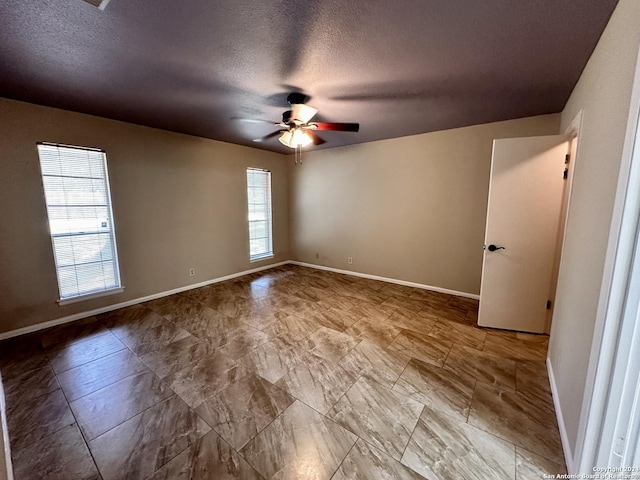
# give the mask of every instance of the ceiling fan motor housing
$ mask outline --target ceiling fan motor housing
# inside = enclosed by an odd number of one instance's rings
[[[289,104],[304,104],[307,99],[306,95],[299,92],[293,92],[288,95],[287,100]]]

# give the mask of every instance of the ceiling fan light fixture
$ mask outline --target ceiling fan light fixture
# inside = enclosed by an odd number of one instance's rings
[[[294,148],[291,144],[292,135],[291,131],[286,131],[279,137],[279,141],[284,145],[288,147]]]
[[[298,146],[301,147],[305,147],[313,143],[313,140],[309,134],[303,130],[299,129],[295,129],[292,135],[292,141],[294,148]]]
[[[291,148],[304,147],[310,145],[313,141],[312,137],[306,132],[301,129],[295,128],[285,132],[279,137],[279,141],[284,145]]]

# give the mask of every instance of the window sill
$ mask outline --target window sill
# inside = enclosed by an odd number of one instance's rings
[[[99,292],[80,296],[57,300],[59,306],[62,306],[70,304],[89,300],[102,297],[116,294],[124,292],[124,286],[116,288]]]
[[[254,263],[257,262],[271,259],[275,258],[275,255],[272,254],[267,256],[262,256],[254,259],[250,259],[250,263]]]

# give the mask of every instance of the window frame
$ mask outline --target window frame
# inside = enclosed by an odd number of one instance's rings
[[[40,177],[43,189],[43,197],[45,204],[50,241],[51,241],[59,298],[57,302],[60,306],[124,292],[121,279],[114,218],[106,152],[98,148],[71,145],[47,142],[37,142],[37,148],[40,171]],[[45,184],[45,177],[74,178],[70,175],[58,175],[44,174],[41,152],[41,147],[46,147],[60,149],[73,149],[93,153],[99,153],[101,157],[102,176],[100,179],[104,185],[105,205],[101,208],[106,208],[108,225],[107,230],[93,233],[85,232],[52,233],[50,205],[47,195],[47,188]],[[111,252],[111,258],[110,263],[113,268],[114,285],[103,289],[83,290],[77,294],[63,295],[63,283],[60,276],[61,267],[73,266],[74,270],[83,263],[74,262],[70,265],[59,265],[59,253],[56,249],[56,239],[96,234],[107,234],[110,242]],[[65,208],[72,203],[59,204]]]
[[[249,248],[249,259],[251,263],[268,259],[274,258],[273,235],[273,213],[272,190],[272,172],[266,169],[255,167],[246,167],[247,194],[247,217]],[[266,202],[262,203],[251,203],[251,199],[250,188],[258,188],[249,184],[249,175],[259,173],[266,175],[266,185],[264,189],[265,192]],[[266,214],[266,220],[251,220],[252,205],[267,205]],[[268,247],[267,251],[255,254],[251,254],[251,241],[258,239],[267,239]],[[267,237],[252,237],[252,223],[266,221]]]

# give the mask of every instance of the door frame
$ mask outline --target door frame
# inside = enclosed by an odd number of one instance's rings
[[[555,309],[556,298],[559,276],[560,267],[562,263],[562,255],[565,243],[569,215],[571,204],[572,192],[574,176],[578,155],[579,140],[583,117],[583,112],[581,109],[567,128],[564,133],[569,139],[569,148],[567,153],[569,156],[569,162],[567,166],[567,175],[565,187],[563,193],[560,217],[560,223],[558,227],[558,235],[556,247],[553,276],[549,296],[551,304],[545,327],[545,334],[550,335],[553,316]]]
[[[640,263],[632,263],[640,254],[640,187],[640,132],[639,128],[640,106],[640,50],[637,59],[628,119],[604,269],[586,384],[581,411],[577,442],[573,462],[569,467],[570,473],[592,474],[595,466],[607,468],[608,464],[602,464],[603,458],[615,449],[616,427],[626,421],[635,426],[629,432],[621,461],[633,461],[633,455],[637,453],[640,430],[640,383],[637,376],[638,360],[630,357],[632,347],[628,333],[639,335],[638,328],[631,328],[640,311],[638,299],[628,295],[631,285],[640,275]]]

